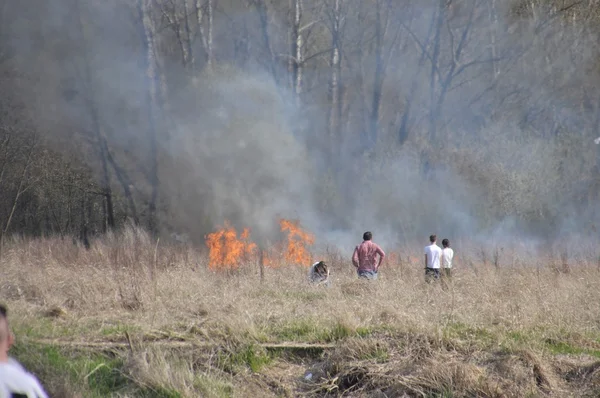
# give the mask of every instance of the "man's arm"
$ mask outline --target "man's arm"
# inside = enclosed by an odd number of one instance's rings
[[[353,264],[357,269],[359,266],[358,248],[358,247],[356,247],[353,254],[352,259]]]
[[[425,268],[427,268],[428,261],[427,260],[427,255],[425,252]]]

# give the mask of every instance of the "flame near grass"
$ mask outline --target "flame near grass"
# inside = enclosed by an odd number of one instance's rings
[[[206,236],[206,245],[209,250],[209,270],[226,270],[237,269],[244,263],[258,258],[257,245],[250,240],[250,230],[246,227],[238,237],[237,231],[226,221],[224,227]],[[310,266],[312,262],[312,255],[309,248],[315,241],[314,235],[304,230],[296,220],[289,220],[281,218],[279,222],[281,232],[286,235],[285,240],[278,242],[271,247],[264,248],[263,261],[264,266],[275,268],[283,263],[287,265]]]
[[[245,261],[249,260],[255,252],[256,248],[256,244],[249,240],[250,230],[247,228],[244,229],[238,238],[236,230],[226,221],[224,227],[206,236],[206,244],[209,249],[209,269],[214,270],[230,270],[237,269]]]

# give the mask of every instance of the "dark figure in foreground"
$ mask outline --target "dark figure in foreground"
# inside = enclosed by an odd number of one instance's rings
[[[426,282],[431,283],[432,279],[436,279],[436,280],[440,278],[440,261],[442,254],[442,249],[436,244],[437,236],[434,234],[430,236],[430,245],[425,247],[425,278]]]
[[[352,259],[353,264],[357,270],[358,277],[373,280],[377,279],[378,275],[378,270],[381,265],[384,258],[385,254],[381,247],[372,241],[372,233],[368,231],[363,234],[363,242],[355,248]]]
[[[310,268],[309,274],[309,278],[310,282],[316,285],[321,285],[330,286],[329,274],[330,275],[328,267],[324,261],[320,261],[314,263]]]
[[[9,328],[6,308],[0,304],[0,398],[48,398],[48,396],[35,376],[26,371],[20,363],[9,356],[8,352],[11,346],[14,342],[14,338]]]

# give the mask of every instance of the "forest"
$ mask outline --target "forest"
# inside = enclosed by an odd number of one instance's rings
[[[426,237],[432,231],[443,231],[454,236],[525,236],[556,240],[593,234],[600,219],[600,145],[595,144],[600,123],[599,1],[560,0],[104,0],[0,1],[0,235],[72,237],[83,242],[127,224],[136,224],[155,235],[201,242],[205,235],[228,220],[238,227],[250,227],[257,242],[271,238],[279,217],[298,219],[318,236],[343,244],[372,228],[385,242]]]

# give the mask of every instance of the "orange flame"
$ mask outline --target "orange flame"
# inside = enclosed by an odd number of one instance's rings
[[[226,221],[224,227],[206,236],[206,244],[209,249],[209,266],[210,270],[236,269],[245,261],[257,258],[256,244],[250,241],[248,228],[244,229],[239,238],[235,229]],[[272,247],[263,249],[263,265],[267,267],[278,267],[281,263],[305,266],[310,266],[312,262],[312,256],[307,247],[315,243],[315,236],[301,228],[299,222],[285,219],[279,219],[280,231],[288,234],[285,242],[279,242]]]
[[[249,240],[249,236],[250,232],[248,228],[245,228],[238,239],[236,230],[226,221],[223,228],[206,236],[206,244],[209,249],[209,269],[213,270],[232,269],[236,269],[253,254],[257,246]]]
[[[291,264],[309,266],[311,265],[312,255],[306,247],[315,243],[315,237],[301,228],[298,221],[287,220],[281,218],[279,222],[282,233],[287,231],[287,249],[285,255],[285,259],[287,263]]]

